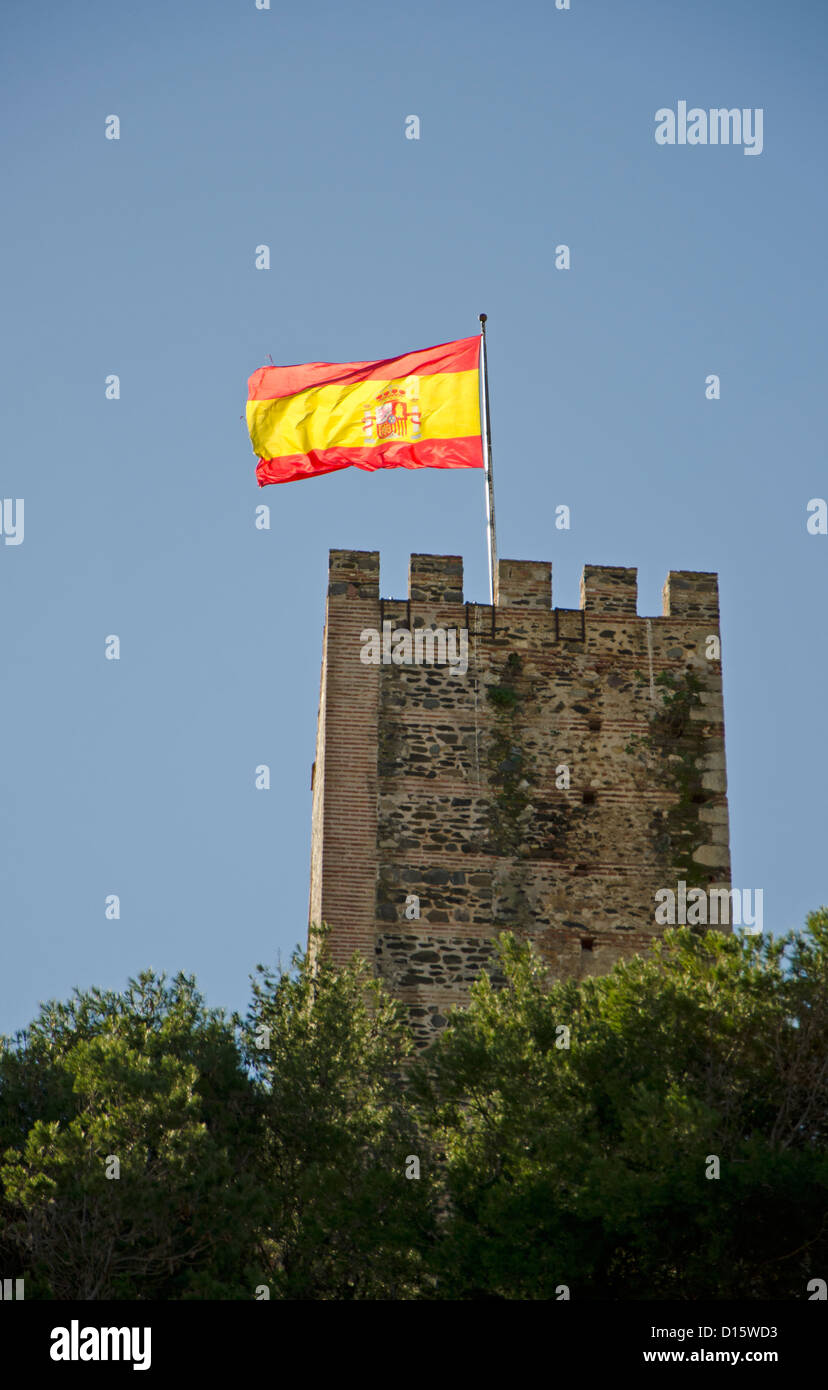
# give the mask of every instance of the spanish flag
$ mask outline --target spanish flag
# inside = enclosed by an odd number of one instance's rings
[[[376,362],[320,363],[259,368],[250,378],[246,420],[257,460],[257,478],[260,486],[329,473],[352,465],[370,472],[382,468],[483,468],[479,394],[480,336],[475,336]]]

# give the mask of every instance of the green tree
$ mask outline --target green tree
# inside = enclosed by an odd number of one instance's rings
[[[470,1008],[457,1012],[412,1079],[429,1141],[444,1153],[448,1213],[433,1263],[441,1298],[554,1298],[565,1284],[573,1297],[602,1299],[805,1298],[807,1280],[828,1268],[828,910],[809,914],[807,933],[775,940],[673,930],[651,955],[621,964],[608,976],[544,988],[544,969],[531,950],[507,936],[501,948],[507,987],[495,991],[485,976],[475,984]],[[720,1178],[707,1178],[712,1155],[720,1162]]]
[[[434,1237],[435,1172],[427,1165],[405,1102],[402,1077],[413,1047],[401,1008],[386,995],[361,956],[337,970],[324,949],[325,928],[315,934],[310,954],[295,952],[290,970],[273,973],[259,966],[247,1023],[247,1061],[261,1091],[265,1125],[261,1177],[269,1196],[268,1217],[260,1233],[260,1259],[267,1266],[271,1297],[294,1299],[399,1299],[415,1296],[425,1275],[427,1255]],[[422,1162],[420,1179],[405,1177],[411,1156]]]
[[[68,1004],[48,1003],[28,1030],[0,1041],[0,1132],[3,1265],[27,1273],[27,1296],[66,1299],[133,1299],[252,1296],[255,1211],[259,1198],[253,1168],[258,1131],[255,1093],[241,1063],[232,1023],[205,1008],[192,979],[179,974],[172,985],[146,971],[123,992],[79,991]]]

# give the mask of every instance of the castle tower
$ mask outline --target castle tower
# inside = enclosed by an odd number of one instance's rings
[[[471,983],[482,967],[491,969],[494,936],[506,927],[534,940],[555,978],[605,973],[621,958],[644,951],[664,928],[656,922],[657,890],[730,889],[730,874],[717,578],[711,573],[670,572],[664,587],[662,617],[638,617],[636,570],[588,565],[583,572],[579,610],[552,608],[550,563],[500,560],[496,605],[464,603],[461,557],[411,555],[408,599],[380,599],[378,552],[331,551],[313,795],[310,921],[330,924],[329,950],[340,963],[361,950],[394,994],[406,1002],[417,1042],[425,1045],[443,1024],[448,1006],[467,1001]]]

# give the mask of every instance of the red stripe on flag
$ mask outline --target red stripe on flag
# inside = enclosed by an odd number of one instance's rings
[[[351,466],[367,471],[399,467],[414,469],[427,467],[446,469],[483,467],[482,441],[480,435],[443,440],[430,440],[413,443],[393,443],[380,446],[315,450],[306,455],[288,455],[272,459],[259,459],[256,470],[259,486],[324,475]]]
[[[249,377],[249,400],[266,400],[282,398],[316,386],[332,383],[354,384],[366,380],[389,380],[410,375],[426,375],[474,370],[478,369],[481,337],[476,336],[405,354],[400,357],[374,362],[332,363],[311,363],[288,366],[268,366],[259,369]]]

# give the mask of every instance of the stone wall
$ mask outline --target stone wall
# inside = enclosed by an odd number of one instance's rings
[[[467,1002],[470,984],[480,968],[495,969],[491,946],[497,932],[507,927],[533,939],[549,964],[550,978],[604,973],[623,957],[646,949],[656,933],[654,892],[684,880],[689,886],[730,887],[721,667],[709,639],[719,635],[717,580],[714,574],[672,572],[665,583],[662,617],[637,617],[636,570],[593,565],[583,569],[580,610],[554,609],[549,563],[500,561],[497,607],[464,603],[461,557],[412,555],[407,600],[380,600],[378,553],[332,551],[315,772],[310,917],[331,924],[330,950],[339,962],[361,949],[393,991],[407,1003],[418,1041],[428,1041],[452,1004]],[[432,628],[468,631],[468,670],[404,663],[404,634]],[[366,664],[366,630],[385,635],[384,661]]]

